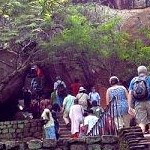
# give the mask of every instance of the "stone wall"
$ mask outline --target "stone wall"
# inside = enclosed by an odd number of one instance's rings
[[[118,143],[118,138],[115,136],[104,136],[100,137],[87,137],[80,139],[59,139],[58,141],[52,140],[46,140],[46,139],[42,141],[43,140],[36,140],[38,139],[31,140],[27,142],[26,142],[8,141],[4,143],[0,143],[0,150],[4,149],[21,150],[119,150]]]
[[[36,120],[32,119],[34,120],[28,120],[14,121],[10,121],[0,122],[0,140],[22,140],[28,138],[26,139],[31,138],[41,138],[42,136],[42,128],[41,121],[37,119]]]
[[[150,148],[150,143],[148,138],[147,140],[144,136],[140,127],[132,127],[128,128],[124,128],[120,130],[119,135],[120,145],[120,149],[125,150],[125,149],[130,150],[149,150]]]

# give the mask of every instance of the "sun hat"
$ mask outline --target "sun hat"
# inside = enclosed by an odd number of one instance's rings
[[[79,89],[79,93],[80,92],[87,90],[83,87],[80,87]]]

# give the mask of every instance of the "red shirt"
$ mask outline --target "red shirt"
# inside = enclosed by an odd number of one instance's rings
[[[37,75],[38,77],[42,77],[43,76],[43,72],[41,68],[40,70],[38,67],[37,71]]]
[[[75,97],[78,93],[79,91],[79,89],[81,86],[81,84],[79,83],[75,83],[71,84],[71,86],[72,93]]]

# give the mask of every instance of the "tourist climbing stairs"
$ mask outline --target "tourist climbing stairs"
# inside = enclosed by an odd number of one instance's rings
[[[67,128],[65,123],[63,119],[63,113],[60,112],[58,115],[58,119],[60,128],[59,130],[60,138],[70,138],[71,136],[71,130],[68,128]]]

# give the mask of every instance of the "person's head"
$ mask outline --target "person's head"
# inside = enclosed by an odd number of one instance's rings
[[[84,117],[88,116],[88,112],[86,111],[84,111],[83,116]]]
[[[95,87],[92,87],[91,90],[92,92],[96,92],[96,91]]]
[[[98,106],[97,101],[93,100],[95,101],[92,101],[92,107],[94,107]]]
[[[89,109],[88,112],[88,114],[93,114],[93,110],[91,109]]]
[[[56,77],[56,81],[61,80],[61,78],[62,77],[58,76]]]
[[[66,97],[68,95],[72,95],[72,91],[70,89],[66,89]]]
[[[42,118],[43,117],[49,120],[50,120],[51,116],[52,117],[51,113],[49,109],[45,108],[42,114]]]
[[[78,99],[75,99],[74,102],[74,104],[78,104]]]
[[[80,87],[79,89],[79,93],[83,93],[87,90],[83,88],[85,87]]]
[[[146,67],[144,66],[140,66],[137,68],[138,74],[139,75],[147,75],[148,72]]]
[[[119,81],[118,77],[114,76],[112,76],[109,80],[109,82],[111,86],[115,85],[119,83]]]

